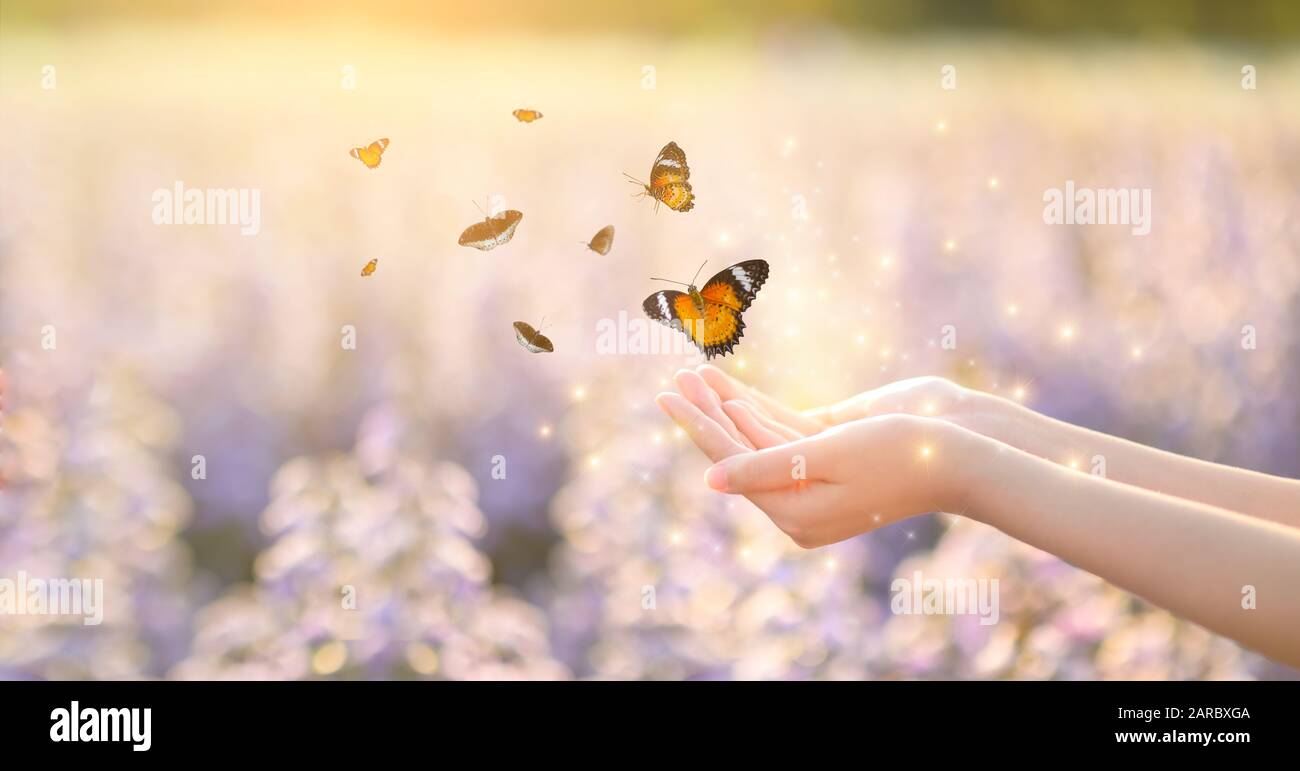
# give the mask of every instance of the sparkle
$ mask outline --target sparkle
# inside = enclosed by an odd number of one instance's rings
[[[582,401],[586,398],[587,392],[585,386],[577,386],[573,388],[572,396],[575,401]]]
[[[1141,359],[1143,355],[1143,351],[1140,347],[1134,346],[1131,350],[1131,357],[1136,360]]]
[[[927,445],[920,448],[920,454],[921,458],[925,459],[929,459],[933,455],[933,451],[931,447]]]
[[[825,560],[824,564],[826,571],[832,571],[836,570],[838,563],[833,557],[830,557]]]
[[[889,269],[893,263],[893,259],[890,255],[886,255],[881,257],[880,262],[881,267],[885,269]]]
[[[1019,308],[1017,304],[1012,303],[1006,306],[1006,311],[1007,315],[1011,316],[1015,316],[1019,314]]]
[[[1065,340],[1069,340],[1073,338],[1075,333],[1074,327],[1070,325],[1065,325],[1060,330],[1060,337]]]
[[[549,438],[552,434],[552,429],[550,425],[546,424],[541,424],[538,429],[538,436],[542,438]]]
[[[947,120],[940,119],[935,122],[934,127],[935,132],[941,134],[946,132],[948,127],[946,121]]]
[[[590,468],[597,468],[601,465],[601,460],[599,456],[593,454],[588,457],[587,462]]]
[[[422,675],[433,675],[438,671],[439,659],[435,650],[424,643],[415,642],[407,645],[406,650],[406,658],[408,663],[415,672]]]
[[[999,185],[999,179],[995,176],[991,176],[988,180],[988,188],[994,190],[998,189]]]
[[[944,249],[949,252],[953,252],[957,247],[957,243],[955,239],[949,238],[944,243]]]
[[[670,536],[670,540],[673,545],[680,545],[683,540],[682,534],[678,531],[674,531]]]
[[[336,673],[345,665],[347,658],[347,647],[343,642],[335,640],[323,645],[314,652],[311,659],[312,668],[318,675],[328,675]]]
[[[1027,393],[1026,387],[1022,386],[1016,386],[1013,392],[1014,398],[1018,401],[1023,401]]]
[[[923,411],[927,414],[932,415],[936,413],[937,409],[936,405],[932,402],[928,402],[923,405]]]

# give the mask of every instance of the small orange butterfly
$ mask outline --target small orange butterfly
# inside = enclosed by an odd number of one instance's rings
[[[389,139],[382,138],[365,147],[354,147],[349,154],[363,162],[368,168],[373,169],[380,165],[383,153],[389,144]]]
[[[648,195],[655,199],[657,208],[659,203],[663,203],[673,210],[681,212],[690,211],[694,205],[694,195],[689,181],[690,171],[684,151],[671,140],[660,152],[652,166],[651,181],[647,184],[625,174],[635,183],[644,186],[645,192],[641,195]]]
[[[530,123],[543,117],[542,113],[533,109],[516,109],[511,113],[521,122]]]
[[[369,261],[364,267],[361,273],[361,276],[366,277],[371,275],[376,271],[378,259],[376,258]]]

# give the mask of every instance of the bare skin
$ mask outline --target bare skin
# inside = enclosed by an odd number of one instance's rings
[[[705,479],[714,490],[747,496],[801,547],[813,548],[845,539],[907,517],[938,510],[962,514],[1066,560],[1183,617],[1294,667],[1300,662],[1300,482],[1186,458],[1052,420],[1020,405],[934,378],[903,381],[809,413],[796,411],[707,365],[697,371],[683,370],[674,378],[679,393],[661,393],[655,400],[714,462]],[[1066,456],[1106,456],[1108,476],[1102,477],[1061,465]],[[1253,587],[1257,607],[1242,608],[1247,587]]]

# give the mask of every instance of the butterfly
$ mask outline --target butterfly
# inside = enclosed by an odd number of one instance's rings
[[[506,210],[497,214],[486,217],[484,221],[471,225],[464,230],[458,240],[460,245],[487,251],[510,241],[523,215],[518,210]]]
[[[694,205],[694,195],[689,181],[690,171],[684,151],[671,140],[660,152],[652,167],[650,184],[646,184],[629,177],[636,183],[644,186],[645,193],[656,200],[656,209],[660,201],[671,209],[682,212],[690,211]]]
[[[542,113],[536,110],[530,109],[516,109],[511,113],[521,122],[530,123],[543,117]]]
[[[554,352],[553,342],[525,322],[519,321],[513,324],[519,344],[532,353]]]
[[[731,352],[742,336],[745,325],[742,314],[750,305],[770,273],[768,263],[760,259],[742,262],[722,270],[707,281],[701,290],[696,288],[693,277],[685,292],[670,290],[657,292],[644,300],[643,309],[650,318],[685,333],[708,358]]]
[[[372,275],[376,271],[378,259],[376,258],[369,261],[364,267],[360,275],[364,277]]]
[[[383,152],[384,152],[389,144],[389,139],[382,138],[365,147],[354,147],[350,152],[351,157],[359,159],[369,168],[373,169],[380,165]]]
[[[614,226],[608,225],[597,232],[587,245],[589,249],[603,255],[607,255],[612,246],[615,231]]]

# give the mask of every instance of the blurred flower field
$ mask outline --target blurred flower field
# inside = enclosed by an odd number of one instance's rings
[[[108,593],[102,627],[60,617],[0,617],[0,678],[1081,679],[1294,677],[1298,676],[994,530],[944,513],[918,518],[821,550],[799,550],[753,507],[706,490],[703,459],[651,403],[686,357],[597,353],[597,322],[638,315],[652,275],[687,279],[694,270],[762,256],[773,267],[728,370],[799,406],[813,406],[904,377],[933,373],[1019,399],[1053,416],[1186,454],[1296,477],[1300,466],[1300,56],[1260,58],[1260,89],[1242,90],[1239,52],[1179,45],[1050,47],[983,38],[882,42],[832,35],[673,43],[647,38],[446,37],[209,26],[186,31],[138,26],[6,33],[0,64],[0,361],[9,382],[0,441],[0,575],[102,576]],[[1000,579],[1001,620],[890,614],[889,581],[913,571]],[[1153,230],[1043,225],[1043,191],[1066,183],[1152,188]],[[188,186],[261,190],[261,233],[220,225],[154,225],[151,194],[180,180]],[[633,198],[622,172],[645,178],[657,149],[672,139],[689,154],[697,205],[683,216]],[[486,254],[455,245],[489,195],[525,213],[513,242]],[[556,353],[532,356],[516,343],[511,322],[547,318]],[[349,148],[385,136],[392,143],[373,172],[347,156]],[[607,257],[581,245],[606,223],[618,230]],[[958,88],[939,88],[940,66],[957,64]],[[546,115],[527,126],[510,117],[521,106]],[[957,350],[937,345],[944,325],[957,329]],[[356,327],[356,351],[339,347],[342,326]],[[45,64],[57,66],[57,88],[41,88]],[[1257,348],[1242,350],[1242,326],[1257,329]],[[356,89],[339,87],[346,65],[356,68]],[[207,478],[190,474],[202,454]]]

